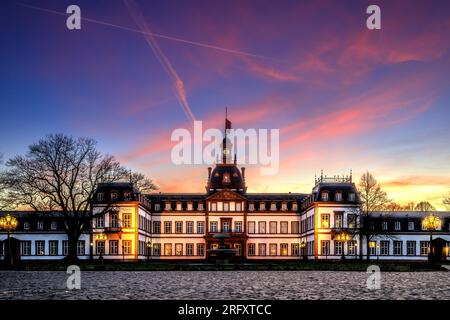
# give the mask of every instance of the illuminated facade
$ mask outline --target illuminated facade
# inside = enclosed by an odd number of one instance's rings
[[[223,160],[213,168],[208,168],[206,192],[195,194],[175,194],[163,193],[141,194],[129,183],[118,183],[99,186],[93,205],[93,214],[101,211],[103,206],[114,203],[112,208],[107,214],[94,217],[78,241],[78,254],[81,259],[142,260],[160,261],[167,260],[208,260],[214,257],[208,250],[218,248],[220,241],[217,235],[225,236],[224,242],[227,248],[235,249],[234,260],[255,261],[259,260],[342,259],[357,259],[369,251],[371,259],[400,260],[424,260],[428,258],[430,233],[422,227],[422,221],[427,213],[419,212],[377,212],[372,214],[370,242],[360,240],[361,217],[359,210],[360,200],[351,176],[330,178],[320,175],[311,193],[247,193],[245,170],[229,159],[229,143],[225,138],[223,144]],[[22,260],[60,259],[67,255],[67,237],[63,229],[63,218],[60,213],[12,212],[19,221],[18,229],[13,232],[11,246],[13,255]],[[450,227],[450,212],[438,212],[441,224],[433,233],[433,251],[443,259],[449,259]],[[5,257],[7,234],[0,230],[0,257]]]

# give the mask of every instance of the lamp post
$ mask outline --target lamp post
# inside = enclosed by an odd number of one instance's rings
[[[433,214],[430,214],[424,218],[422,222],[423,229],[424,229],[430,232],[429,248],[428,253],[428,259],[431,263],[432,257],[432,252],[431,248],[432,244],[432,234],[433,232],[441,227],[441,219]]]
[[[304,261],[308,260],[307,259],[306,250],[305,251],[306,245],[305,241],[301,241],[300,246],[301,251],[302,255],[303,262]]]
[[[350,236],[347,232],[344,231],[337,234],[336,239],[337,240],[342,242],[342,252],[341,259],[344,260],[345,260],[344,247],[344,243],[349,241],[351,237]]]
[[[95,239],[98,241],[106,241],[107,239],[107,235],[102,233],[98,233],[100,234],[96,234]],[[99,260],[101,260],[103,263],[103,251],[105,247],[105,245],[104,245],[102,250],[100,251]]]
[[[152,251],[151,253],[152,248],[152,244],[151,241],[147,241],[146,243],[147,249],[147,261],[149,261],[150,260],[152,256]]]
[[[13,217],[9,214],[7,214],[6,217],[1,217],[0,220],[0,229],[3,229],[7,231],[8,252],[8,257],[4,257],[7,262],[8,260],[11,265],[13,264],[13,258],[11,252],[11,246],[10,233],[17,228],[18,224],[18,220],[14,217]]]
[[[376,246],[377,261],[378,263],[379,259],[379,254],[380,246],[378,243]]]

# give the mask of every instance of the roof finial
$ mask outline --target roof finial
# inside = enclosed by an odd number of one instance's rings
[[[352,170],[350,167],[350,182],[352,182]]]

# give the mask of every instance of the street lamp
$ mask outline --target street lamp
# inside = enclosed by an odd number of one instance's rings
[[[432,236],[432,232],[440,228],[441,226],[441,219],[433,214],[430,214],[423,219],[422,224],[423,229],[424,229],[430,232],[430,238],[429,245],[428,258],[430,262],[431,260],[431,254]]]
[[[336,235],[335,239],[342,242],[342,244],[349,241],[351,238],[349,234],[347,232],[343,231]],[[345,260],[344,249],[344,245],[342,245],[342,254],[341,259],[344,260]]]
[[[3,229],[7,231],[8,249],[8,255],[7,259],[5,256],[5,260],[9,260],[9,264],[13,264],[13,260],[11,252],[11,248],[10,233],[17,228],[18,224],[18,220],[14,217],[13,217],[9,214],[7,214],[6,217],[1,217],[0,220],[0,229]]]
[[[100,233],[98,234],[96,234],[95,239],[99,241],[106,241],[108,236],[106,235],[108,234]],[[103,251],[105,247],[104,245],[103,248],[100,253],[99,257],[99,261],[100,259],[103,263]]]
[[[152,255],[151,251],[152,247],[152,245],[151,241],[147,241],[146,243],[147,249],[147,261],[149,261],[149,259],[150,259]]]

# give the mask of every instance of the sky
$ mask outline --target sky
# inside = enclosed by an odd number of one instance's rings
[[[280,169],[276,175],[261,175],[258,165],[246,165],[247,192],[310,192],[314,185],[314,174],[345,175],[352,169],[354,182],[367,170],[376,177],[391,199],[400,203],[426,200],[443,210],[442,200],[450,191],[450,1],[289,1],[285,0],[207,1],[199,0],[177,1],[107,0],[91,1],[22,1],[0,2],[0,106],[1,110],[0,151],[6,158],[25,153],[28,145],[53,132],[95,138],[102,152],[115,155],[121,163],[152,178],[159,186],[161,192],[204,192],[208,165],[174,165],[171,160],[171,133],[178,128],[192,128],[192,119],[203,121],[204,127],[223,129],[225,107],[235,128],[280,129]],[[81,8],[81,30],[67,30],[65,9],[73,3]],[[381,30],[366,29],[366,7],[376,3],[381,9]]]

